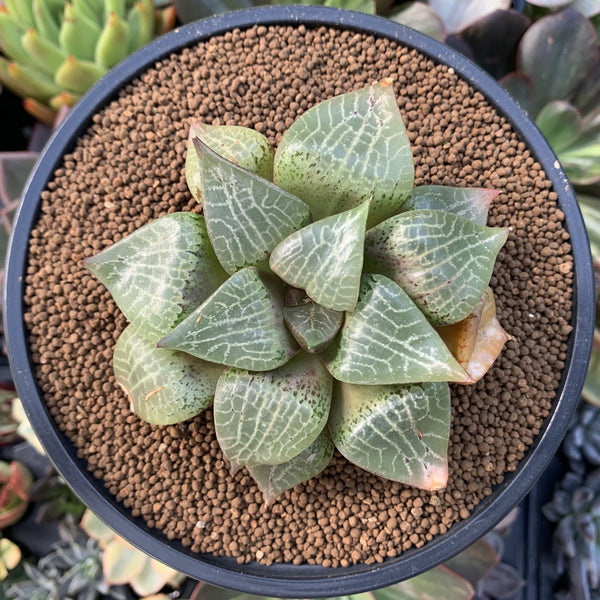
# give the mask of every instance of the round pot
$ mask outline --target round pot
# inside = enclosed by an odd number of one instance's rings
[[[32,424],[51,458],[64,477],[84,502],[117,532],[154,557],[194,578],[251,593],[284,597],[322,597],[354,593],[386,586],[428,570],[466,548],[494,526],[523,498],[556,452],[578,400],[587,368],[593,329],[593,278],[587,237],[577,203],[565,175],[546,141],[520,108],[497,84],[475,65],[441,44],[416,32],[381,18],[320,7],[268,7],[228,14],[198,22],[164,36],[123,62],[95,86],[75,107],[47,146],[31,178],[16,223],[9,253],[5,299],[5,322],[12,367],[18,391]],[[436,62],[451,67],[457,75],[481,93],[500,115],[504,116],[546,173],[558,195],[572,247],[573,271],[572,326],[561,381],[549,416],[515,472],[507,474],[503,482],[478,504],[470,516],[456,523],[445,533],[436,535],[420,548],[413,548],[380,563],[333,568],[306,564],[275,563],[268,566],[254,562],[241,565],[232,558],[193,553],[177,541],[169,541],[162,532],[147,526],[143,519],[134,517],[88,470],[71,441],[60,431],[48,410],[36,379],[24,318],[24,283],[27,267],[27,249],[30,233],[40,213],[40,196],[65,154],[73,149],[77,139],[91,123],[92,116],[114,99],[119,89],[161,58],[195,43],[237,28],[244,29],[258,23],[269,25],[290,25],[325,26],[367,33],[392,40],[419,51]]]

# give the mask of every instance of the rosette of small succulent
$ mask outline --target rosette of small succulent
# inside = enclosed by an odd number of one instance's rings
[[[116,379],[129,397],[133,412],[152,424],[164,425],[188,420],[212,405],[217,440],[233,471],[246,466],[268,503],[293,486],[319,474],[329,464],[335,448],[350,462],[379,476],[429,490],[443,489],[448,479],[447,452],[451,421],[450,381],[470,385],[489,369],[508,337],[498,322],[489,283],[498,252],[507,238],[508,229],[486,227],[488,207],[498,191],[434,186],[414,187],[414,167],[409,139],[389,80],[324,101],[302,114],[283,136],[275,152],[262,134],[249,128],[192,123],[185,167],[187,183],[203,212],[170,213],[142,227],[83,263],[108,289],[129,323],[116,343],[113,360]]]

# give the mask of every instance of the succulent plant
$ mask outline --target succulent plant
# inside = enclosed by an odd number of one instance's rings
[[[0,530],[13,524],[19,520],[25,512],[29,503],[28,492],[33,482],[33,476],[25,465],[17,461],[12,461],[9,463],[5,461],[0,461]]]
[[[547,15],[534,23],[523,36],[520,42],[517,55],[517,71],[508,75],[501,80],[502,85],[512,94],[535,121],[555,151],[572,183],[576,185],[587,185],[600,181],[600,85],[600,53],[597,33],[592,23],[574,8],[569,7],[559,12]]]
[[[129,596],[124,587],[112,586],[105,582],[102,570],[102,551],[96,541],[88,538],[72,521],[66,520],[59,525],[60,540],[54,544],[53,551],[42,558],[35,567],[28,563],[24,564],[26,579],[8,587],[6,600],[95,600],[99,598],[111,598],[117,600],[127,600]]]
[[[20,563],[22,556],[21,551],[17,544],[16,544],[9,539],[0,535],[0,581],[4,581],[9,576],[9,572],[16,568]],[[2,591],[1,586],[0,591]]]
[[[590,600],[591,589],[599,589],[600,583],[600,469],[596,469],[586,475],[570,472],[565,475],[554,494],[552,501],[542,507],[542,513],[556,526],[553,536],[553,551],[557,576],[566,573],[568,577],[571,600]]]
[[[18,435],[22,438],[39,453],[43,455],[46,454],[28,419],[21,401],[18,397],[13,399],[12,412],[12,417],[18,424],[17,431]]]
[[[166,424],[189,419],[213,403],[216,438],[233,469],[246,466],[269,500],[327,467],[335,446],[351,462],[381,476],[431,490],[446,486],[447,450],[450,425],[450,382],[472,383],[489,368],[507,337],[496,319],[492,294],[487,289],[497,253],[507,238],[507,230],[484,226],[494,190],[447,188],[436,186],[413,187],[414,169],[410,146],[390,80],[325,101],[302,114],[283,136],[274,156],[265,137],[250,128],[192,125],[186,167],[189,189],[202,206],[203,216],[191,212],[173,213],[156,220],[83,263],[103,282],[130,323],[116,343],[113,361],[116,379],[129,396],[134,411],[150,423]]]
[[[588,466],[596,467],[600,466],[600,407],[584,402],[580,406],[573,418],[563,442],[562,447],[563,452],[569,461],[569,465],[572,471],[583,474],[588,470]]]
[[[13,443],[18,437],[17,429],[19,424],[13,416],[12,412],[14,399],[16,394],[14,390],[4,389],[0,389],[0,446],[9,445]]]
[[[51,123],[57,110],[63,105],[72,106],[87,89],[126,56],[149,42],[154,35],[158,35],[173,26],[175,17],[174,7],[168,7],[156,12],[152,0],[1,0],[0,5],[0,48],[7,58],[0,57],[0,82],[24,99],[26,109],[43,122]]]
[[[121,585],[128,584],[139,596],[146,596],[157,593],[167,585],[175,589],[179,587],[184,578],[182,574],[154,559],[134,547],[125,540],[116,534],[88,509],[81,520],[81,527],[92,539],[97,541],[103,552],[102,557],[102,568],[105,582],[111,585]]]

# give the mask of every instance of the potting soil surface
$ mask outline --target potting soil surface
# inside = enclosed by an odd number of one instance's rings
[[[36,374],[49,409],[58,426],[72,440],[91,471],[130,512],[195,551],[234,556],[240,561],[311,563],[332,566],[380,562],[412,547],[420,547],[469,513],[520,462],[548,415],[564,365],[571,317],[572,256],[569,240],[550,182],[504,118],[450,69],[395,43],[352,32],[298,27],[254,27],[210,39],[162,61],[131,83],[96,117],[43,193],[40,218],[32,233],[26,281],[26,321]],[[512,228],[491,277],[501,322],[512,338],[491,370],[476,386],[452,385],[452,429],[449,450],[449,481],[446,489],[430,493],[381,479],[347,463],[338,453],[322,475],[294,488],[268,507],[245,469],[232,476],[215,438],[210,409],[185,424],[162,427],[148,425],[131,413],[125,394],[115,385],[111,362],[114,343],[127,323],[104,288],[80,263],[167,211],[200,210],[185,184],[184,164],[189,126],[195,118],[209,124],[238,124],[263,132],[274,146],[297,117],[316,102],[389,77],[393,78],[399,105],[410,138],[416,166],[416,183],[496,188],[501,194],[493,201],[488,225]]]

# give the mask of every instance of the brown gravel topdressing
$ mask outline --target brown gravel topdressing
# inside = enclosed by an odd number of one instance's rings
[[[43,194],[41,216],[32,233],[26,284],[26,318],[35,369],[50,412],[94,473],[130,511],[194,551],[234,556],[240,561],[311,563],[334,566],[381,561],[414,546],[419,547],[464,517],[517,465],[548,415],[563,366],[571,316],[572,260],[568,236],[549,181],[503,118],[452,72],[413,51],[363,35],[326,29],[308,30],[301,28],[259,27],[233,32],[187,49],[144,73],[98,116]],[[208,123],[245,125],[265,133],[274,145],[299,114],[318,101],[385,78],[392,77],[416,160],[416,182],[495,188],[502,192],[493,204],[489,224],[513,228],[492,277],[501,323],[513,338],[483,381],[471,387],[452,386],[453,417],[448,488],[432,494],[380,479],[354,467],[338,455],[322,475],[289,491],[271,506],[263,506],[260,492],[244,469],[232,478],[215,439],[210,410],[183,425],[163,427],[147,425],[130,412],[125,395],[115,386],[111,368],[112,348],[126,323],[103,286],[82,268],[81,262],[151,220],[175,210],[198,210],[186,187],[183,170],[189,123],[196,116]]]

